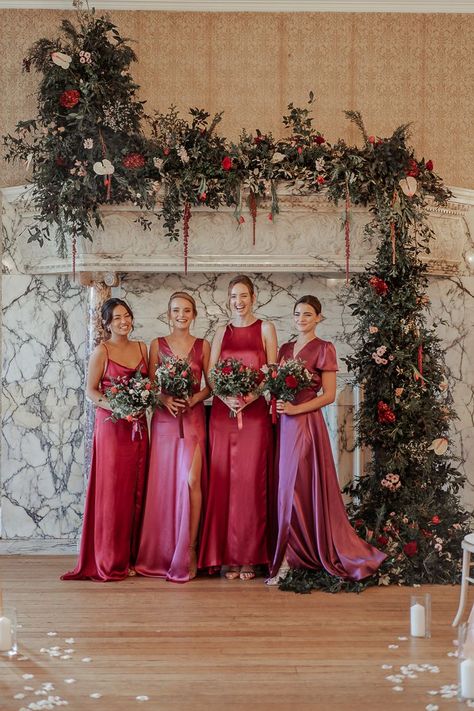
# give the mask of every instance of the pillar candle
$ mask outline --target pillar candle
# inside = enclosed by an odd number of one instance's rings
[[[0,619],[0,651],[9,651],[12,646],[12,639],[11,622],[9,618],[2,616]]]
[[[474,659],[468,658],[461,662],[460,667],[461,689],[461,694],[463,698],[468,699],[474,699]]]
[[[415,637],[424,637],[426,628],[425,609],[423,605],[417,603],[412,605],[410,609],[410,619],[411,635]]]

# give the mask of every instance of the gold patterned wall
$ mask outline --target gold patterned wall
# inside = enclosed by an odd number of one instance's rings
[[[282,134],[280,118],[289,102],[304,103],[311,88],[316,96],[317,127],[331,140],[341,137],[354,141],[358,138],[343,116],[343,109],[361,109],[370,134],[387,135],[401,123],[413,122],[412,141],[418,155],[433,159],[436,169],[450,185],[474,189],[474,159],[471,132],[474,116],[474,15],[432,14],[286,13],[185,13],[116,11],[112,16],[123,34],[136,40],[135,48],[139,58],[133,73],[150,108],[163,110],[173,103],[185,111],[190,105],[225,112],[221,132],[230,137],[237,137],[242,127]],[[21,61],[28,47],[40,36],[54,36],[64,11],[1,10],[0,133],[12,130],[17,120],[34,116],[36,75],[21,75]],[[0,164],[0,186],[26,182],[24,170]]]

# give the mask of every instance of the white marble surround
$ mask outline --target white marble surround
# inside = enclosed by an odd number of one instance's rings
[[[27,245],[24,228],[33,217],[23,204],[14,201],[19,191],[5,190],[3,219],[2,338],[3,383],[0,552],[74,551],[80,526],[86,477],[84,382],[90,289],[70,279],[70,259],[59,259],[49,243],[42,252],[36,245]],[[226,321],[226,295],[229,273],[243,270],[254,276],[258,292],[258,313],[275,321],[280,342],[292,333],[291,314],[293,300],[305,293],[314,293],[322,300],[325,319],[320,326],[320,335],[335,342],[340,360],[348,351],[345,335],[352,329],[351,317],[338,298],[345,288],[340,211],[321,201],[287,195],[282,201],[282,214],[272,226],[263,207],[258,218],[256,248],[251,246],[250,217],[242,230],[237,230],[230,214],[198,211],[191,220],[190,274],[183,275],[181,245],[168,245],[159,230],[145,234],[133,221],[137,215],[128,207],[106,210],[106,230],[78,256],[78,269],[83,283],[103,278],[104,272],[121,272],[120,284],[112,292],[129,300],[136,317],[135,336],[148,341],[167,332],[166,306],[170,292],[179,289],[192,291],[198,302],[199,313],[194,334],[210,338],[217,324]],[[474,461],[474,281],[463,257],[473,249],[474,214],[469,206],[454,202],[448,209],[432,212],[432,223],[438,236],[429,263],[432,313],[444,345],[459,419],[453,425],[452,453],[461,457],[469,477]],[[361,453],[352,452],[354,393],[341,361],[337,401],[326,414],[342,484],[359,473]],[[360,239],[367,214],[358,209],[354,216],[351,269],[362,269],[375,247]],[[474,490],[470,482],[464,494],[467,505],[474,503]]]

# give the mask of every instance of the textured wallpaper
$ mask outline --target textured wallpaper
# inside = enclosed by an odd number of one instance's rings
[[[343,115],[344,109],[359,109],[363,114],[369,134],[388,135],[401,123],[412,122],[412,142],[419,156],[433,159],[436,169],[450,185],[474,189],[474,160],[471,127],[474,115],[474,15],[283,13],[213,13],[115,12],[112,17],[124,35],[134,39],[139,61],[132,71],[141,88],[141,98],[148,100],[148,109],[165,110],[172,102],[184,111],[191,105],[225,113],[220,132],[236,139],[241,129],[271,131],[277,136],[282,135],[281,117],[290,101],[303,104],[311,88],[316,96],[317,127],[330,140],[342,137],[354,142],[357,137]],[[0,104],[0,133],[11,130],[17,121],[35,115],[35,74],[21,75],[21,59],[33,41],[42,36],[54,36],[64,11],[4,10],[0,12],[2,65],[0,89],[3,100]],[[22,168],[12,168],[0,163],[0,186],[24,183],[27,176]]]

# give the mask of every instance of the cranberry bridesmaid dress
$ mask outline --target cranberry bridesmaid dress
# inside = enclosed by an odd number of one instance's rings
[[[180,438],[179,421],[165,408],[157,409],[153,416],[151,428],[150,458],[146,500],[136,570],[141,576],[162,577],[174,582],[185,582],[189,580],[190,555],[190,504],[188,478],[196,448],[200,449],[202,465],[201,474],[201,486],[204,506],[207,478],[206,455],[206,433],[204,403],[201,402],[183,413],[183,431],[184,437]],[[196,338],[188,357],[196,381],[195,392],[200,391],[203,372],[203,339]],[[159,337],[159,353],[169,357],[174,355],[166,339]]]
[[[278,490],[278,538],[276,551],[271,570],[271,575],[276,575],[285,555],[290,567],[316,569],[323,567],[329,574],[346,579],[359,580],[372,574],[385,559],[386,555],[358,537],[348,520],[338,481],[327,430],[321,409],[304,414],[280,416],[277,462],[279,479]],[[312,386],[299,392],[295,399],[295,405],[313,399],[321,389],[321,372],[338,370],[335,349],[331,343],[316,337],[299,350],[297,357],[313,375]],[[294,343],[286,343],[280,348],[279,361],[294,358]]]
[[[133,424],[124,420],[112,422],[110,411],[98,407],[96,411],[91,468],[87,492],[79,558],[75,570],[62,576],[62,580],[87,579],[103,582],[120,580],[127,577],[129,570],[134,564],[137,550],[147,466],[148,438],[146,418],[142,416],[140,433],[133,433]],[[148,372],[143,354],[136,368],[126,367],[108,358],[100,387],[102,391],[113,385],[112,380],[121,377],[130,378],[138,369],[145,377]]]
[[[267,534],[267,493],[272,451],[271,424],[265,399],[261,397],[245,407],[242,413],[242,430],[238,428],[237,418],[229,417],[229,408],[215,395],[213,402],[210,421],[210,461],[209,492],[199,558],[199,567],[211,567],[225,565],[239,566],[265,564],[269,562]],[[260,369],[267,361],[262,339],[262,321],[258,320],[248,327],[227,326],[222,342],[220,358],[234,357],[242,360],[245,364]]]

